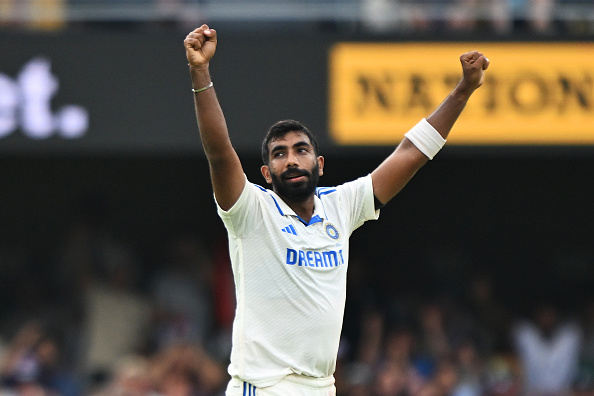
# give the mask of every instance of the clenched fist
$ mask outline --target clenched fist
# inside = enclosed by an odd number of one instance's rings
[[[465,87],[471,90],[474,90],[480,87],[484,81],[484,71],[488,68],[490,61],[481,52],[475,51],[471,51],[460,56],[460,60],[463,68],[463,78],[461,82]]]
[[[203,69],[207,68],[210,60],[215,54],[217,42],[217,35],[215,30],[208,27],[208,25],[204,24],[187,35],[184,41],[184,45],[186,49],[186,55],[190,66],[194,68]]]

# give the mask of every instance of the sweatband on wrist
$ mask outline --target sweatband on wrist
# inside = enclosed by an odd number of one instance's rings
[[[425,118],[424,118],[404,135],[409,140],[425,155],[426,155],[431,161],[444,145],[446,141],[437,131],[434,127],[429,124]]]

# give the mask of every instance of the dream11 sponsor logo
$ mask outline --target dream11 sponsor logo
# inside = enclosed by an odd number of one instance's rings
[[[83,137],[87,132],[89,124],[89,115],[87,110],[79,105],[64,105],[52,113],[51,104],[52,97],[58,92],[59,86],[58,78],[51,73],[51,62],[42,56],[31,60],[23,66],[15,80],[0,72],[0,139],[10,135],[19,129],[28,137],[34,139],[45,139],[55,135],[68,139],[75,139]]]

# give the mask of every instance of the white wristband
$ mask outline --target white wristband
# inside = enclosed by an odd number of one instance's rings
[[[434,127],[429,124],[425,118],[424,118],[404,135],[409,140],[425,155],[426,155],[431,161],[444,145],[446,141],[437,131]]]

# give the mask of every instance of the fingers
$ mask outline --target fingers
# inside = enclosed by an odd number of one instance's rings
[[[482,70],[486,70],[489,66],[490,62],[488,58],[482,53],[478,51],[472,51],[461,55],[460,59],[464,67],[465,66],[480,66]]]
[[[462,65],[463,73],[462,86],[472,91],[478,88],[483,84],[485,76],[484,72],[489,66],[490,61],[484,54],[478,51],[471,51],[461,55],[460,60]]]
[[[214,55],[216,50],[217,41],[217,34],[214,29],[210,29],[208,25],[205,24],[195,29],[188,34],[184,40],[184,44],[186,51],[186,55],[190,65],[196,67],[202,67],[207,64]]]
[[[189,33],[186,37],[184,41],[184,45],[186,49],[197,50],[202,46],[202,42],[200,41],[198,36],[193,33]]]
[[[186,47],[197,49],[201,48],[203,44],[207,41],[212,41],[216,43],[216,32],[214,29],[210,29],[207,24],[203,24],[203,25],[189,33],[184,41]]]

